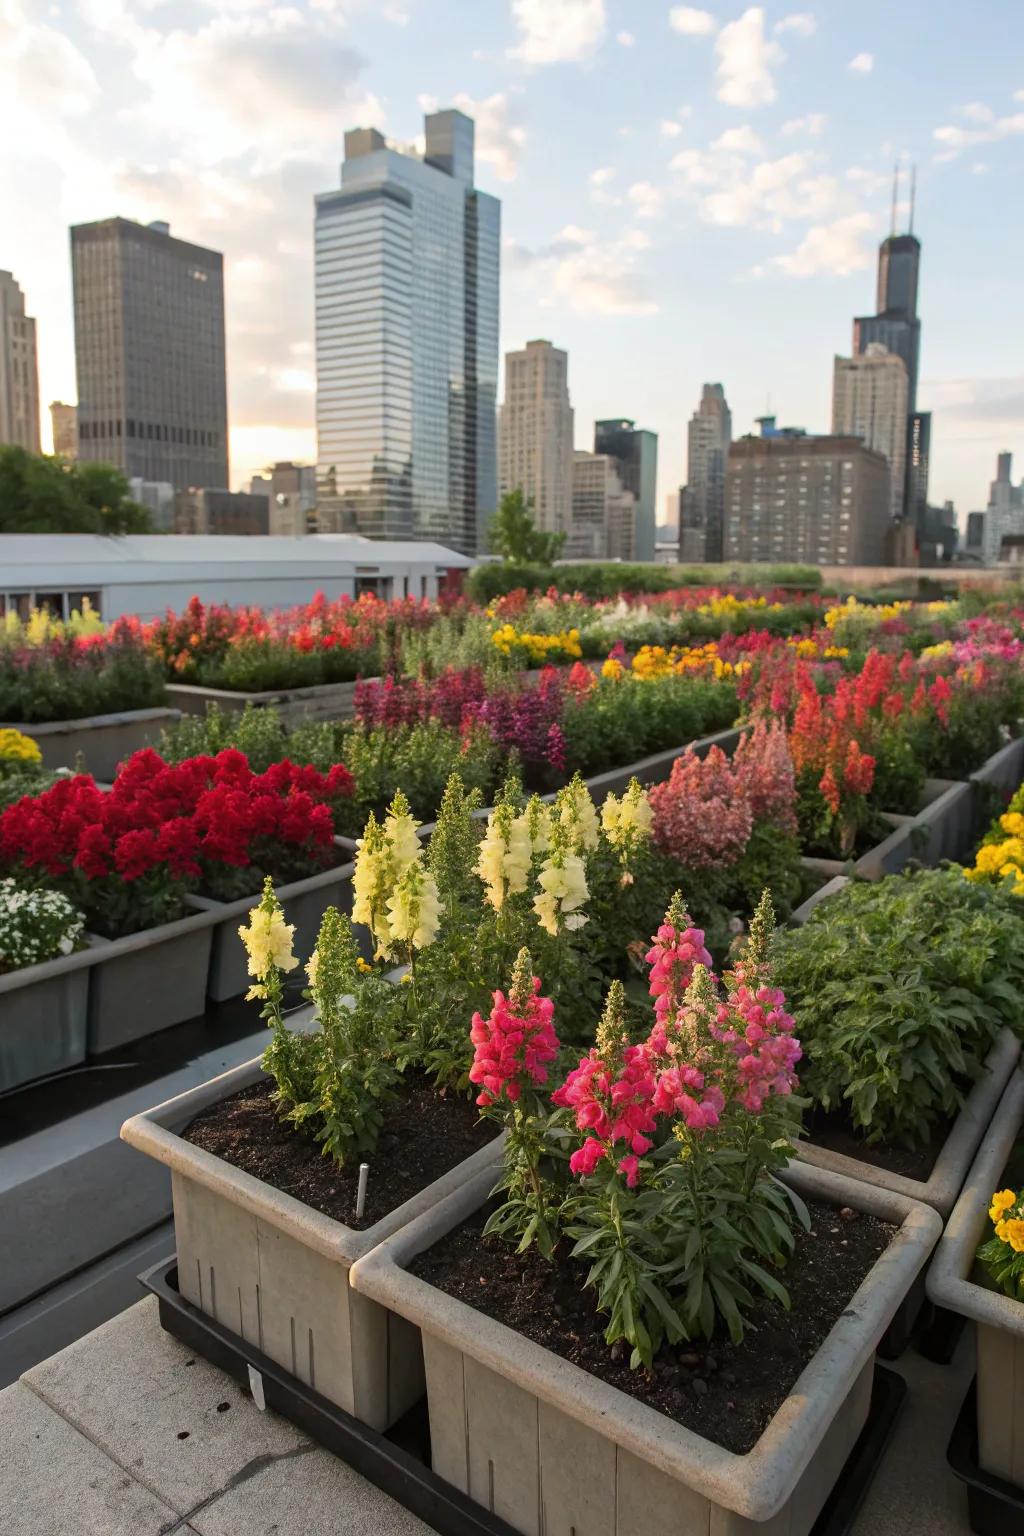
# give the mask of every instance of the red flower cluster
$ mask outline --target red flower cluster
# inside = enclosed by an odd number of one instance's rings
[[[470,1036],[475,1049],[474,1060],[469,1073],[470,1080],[481,1088],[476,1103],[486,1108],[503,1098],[512,1104],[520,1099],[524,1087],[543,1085],[547,1080],[547,1064],[557,1057],[558,1042],[553,1025],[554,1004],[550,998],[540,996],[541,981],[535,976],[532,980],[532,995],[516,1009],[514,992],[508,999],[500,989],[494,993],[492,1011],[486,1019],[476,1012],[473,1017]]]
[[[173,767],[149,749],[133,755],[120,771],[111,790],[102,792],[87,774],[63,780],[37,797],[25,797],[0,815],[0,868],[39,871],[58,879],[77,870],[88,882],[113,875],[130,883],[158,867],[166,867],[173,878],[196,884],[209,879],[218,866],[246,867],[255,864],[271,874],[282,860],[291,868],[296,861],[317,868],[329,861],[334,829],[332,803],[355,793],[352,775],[339,763],[324,777],[313,768],[283,761],[256,775],[242,753],[230,748],[213,757],[195,757]]]

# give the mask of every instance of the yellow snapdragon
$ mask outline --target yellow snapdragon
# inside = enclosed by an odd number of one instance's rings
[[[572,931],[580,929],[587,921],[587,916],[579,911],[589,895],[584,864],[580,855],[570,851],[559,840],[551,850],[538,875],[538,890],[534,898],[533,907],[540,926],[553,936],[557,936],[561,929]]]
[[[516,815],[511,806],[502,804],[493,809],[488,819],[486,831],[479,848],[476,872],[484,884],[486,899],[495,911],[501,911],[508,895],[524,892],[527,887],[533,851],[530,830],[526,814]]]
[[[238,932],[248,955],[248,974],[255,979],[246,996],[246,1001],[267,998],[267,984],[274,971],[288,973],[297,968],[299,962],[292,949],[295,926],[284,922],[284,914],[268,876],[265,882],[263,895],[259,905],[250,910],[248,927],[240,925]]]
[[[421,859],[407,863],[387,903],[391,940],[396,943],[410,945],[415,949],[422,950],[434,942],[440,925],[441,907],[437,886],[433,876],[423,865]]]
[[[37,763],[42,762],[42,753],[36,741],[27,735],[13,728],[0,728],[0,759]]]

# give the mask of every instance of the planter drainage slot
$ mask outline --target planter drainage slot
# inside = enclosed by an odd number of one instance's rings
[[[954,1474],[967,1488],[969,1527],[977,1536],[1019,1536],[1024,1529],[1024,1489],[981,1469],[978,1462],[976,1402],[976,1378],[971,1383],[953,1430],[947,1453],[947,1461]]]
[[[519,1536],[515,1529],[437,1476],[430,1468],[429,1430],[424,1397],[384,1436],[351,1417],[246,1342],[199,1311],[181,1296],[177,1283],[177,1262],[171,1257],[139,1277],[143,1286],[157,1298],[161,1327],[247,1388],[255,1374],[262,1383],[263,1406],[278,1412],[443,1536]],[[876,1363],[868,1418],[811,1532],[811,1536],[848,1536],[888,1443],[906,1393],[904,1378]],[[1010,1524],[972,1527],[983,1536],[1020,1536],[1019,1514],[1011,1513]],[[1024,1511],[1024,1496],[1012,1489],[1018,1500],[1013,1510]],[[969,1399],[969,1429],[973,1424],[973,1386]]]

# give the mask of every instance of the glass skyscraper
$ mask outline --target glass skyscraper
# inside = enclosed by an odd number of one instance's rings
[[[500,251],[500,202],[474,188],[474,124],[457,110],[427,115],[423,157],[390,148],[377,130],[359,129],[346,134],[341,189],[315,198],[318,524],[321,530],[353,531],[375,538],[432,539],[470,555],[484,548],[484,533],[497,505],[496,426]]]
[[[139,224],[119,217],[71,229],[80,460],[113,463],[131,478],[170,483],[177,489],[228,487],[228,453],[223,255],[171,236],[166,223]]]
[[[657,452],[657,434],[649,430],[636,428],[634,421],[629,419],[614,419],[595,422],[594,453],[610,455],[616,462],[622,486],[636,498],[636,509],[632,558],[639,561],[653,561],[655,556]]]

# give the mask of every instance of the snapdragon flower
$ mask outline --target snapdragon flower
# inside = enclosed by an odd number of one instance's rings
[[[283,910],[274,892],[272,879],[268,876],[265,880],[262,898],[258,906],[250,910],[248,927],[240,925],[238,932],[248,955],[248,974],[256,979],[246,995],[246,1001],[267,998],[267,982],[274,971],[289,973],[298,967],[299,962],[292,949],[292,941],[295,931],[294,925],[285,923]]]

